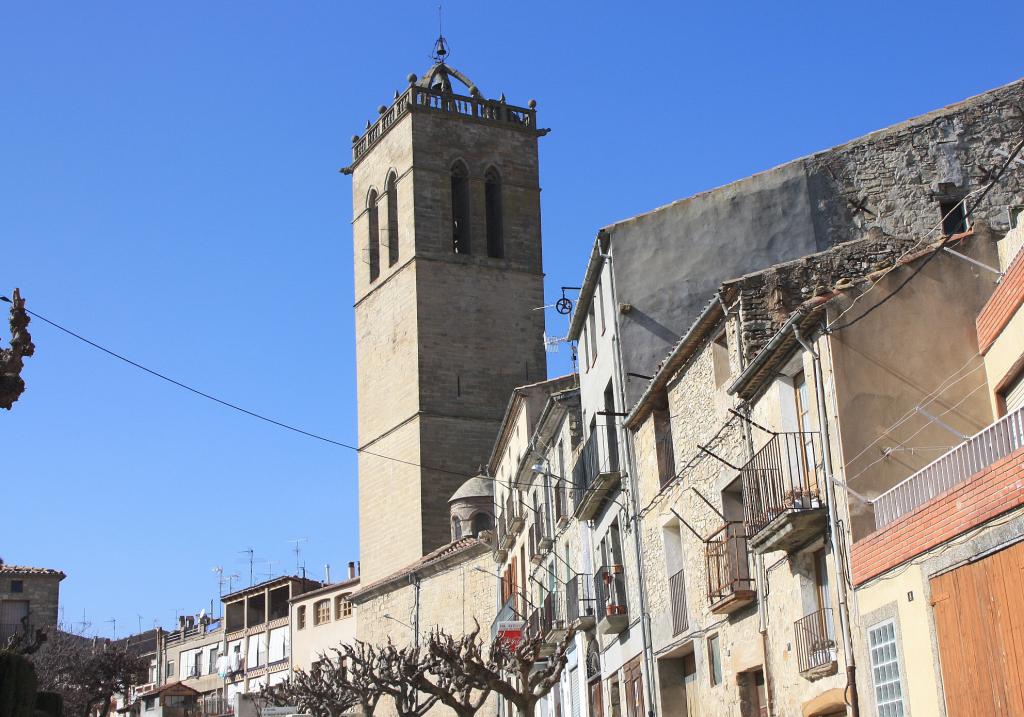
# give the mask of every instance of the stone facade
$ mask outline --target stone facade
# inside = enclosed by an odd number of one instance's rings
[[[413,103],[412,97],[441,102],[441,97],[412,87],[395,105],[364,139],[373,138],[350,169],[353,179],[358,404],[360,457],[360,532],[363,573],[367,580],[379,578],[448,542],[450,531],[446,501],[456,488],[486,462],[507,396],[515,386],[544,378],[543,313],[531,310],[543,304],[537,138],[535,126],[462,115],[452,103],[429,108]],[[467,186],[469,246],[453,251],[452,171],[457,165],[465,169]],[[485,175],[489,171],[500,176],[501,256],[490,256],[486,248]],[[398,458],[423,468],[382,460],[369,452]],[[397,234],[398,256],[389,253],[392,232]],[[371,278],[372,256],[379,257],[379,275]],[[397,199],[387,199],[392,186]]]
[[[473,630],[479,623],[482,639],[488,639],[490,623],[495,612],[496,594],[489,545],[475,537],[466,537],[448,544],[424,557],[419,561],[356,592],[352,598],[358,612],[357,639],[376,645],[386,644],[389,640],[400,647],[420,643],[432,631],[442,629],[455,636],[460,636]],[[396,714],[393,701],[386,697],[381,699],[375,714],[387,716]],[[497,714],[497,697],[492,695],[478,714],[492,717]],[[443,705],[435,705],[430,714],[446,715],[455,713]]]
[[[55,627],[59,621],[59,594],[60,582],[66,577],[63,572],[51,569],[12,565],[0,562],[0,645],[6,644],[7,639],[12,635],[23,632],[23,628],[36,629]]]

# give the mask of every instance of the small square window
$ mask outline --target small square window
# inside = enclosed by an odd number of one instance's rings
[[[964,200],[952,200],[940,202],[940,209],[942,220],[942,227],[944,235],[949,236],[967,231],[969,227],[969,223]]]
[[[24,589],[23,580],[11,580],[10,585],[10,593],[22,593]]]

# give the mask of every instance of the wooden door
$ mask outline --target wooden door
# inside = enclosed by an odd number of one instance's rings
[[[594,680],[589,684],[590,713],[591,717],[603,717],[602,681],[598,680]]]
[[[948,717],[965,717],[984,714],[1024,717],[1024,542],[930,580],[933,607],[938,636],[942,676]]]
[[[624,666],[624,672],[627,704],[626,717],[644,717],[644,699],[640,656]]]
[[[700,717],[700,708],[698,700],[697,669],[695,655],[693,652],[683,657],[683,680],[685,696],[685,713],[686,717]]]

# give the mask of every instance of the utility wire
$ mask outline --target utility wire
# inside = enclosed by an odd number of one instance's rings
[[[105,347],[31,310],[25,309],[26,313],[83,342],[125,363],[192,393],[221,405],[270,424],[316,440],[359,453],[409,466],[456,476],[467,479],[475,476],[454,470],[422,464],[381,453],[340,441],[290,425],[212,395],[141,364],[123,355]],[[481,475],[486,479],[512,490],[511,484],[489,475]],[[553,485],[549,482],[542,482],[545,487],[557,490],[566,487]],[[0,300],[11,304],[9,297],[0,295]],[[599,492],[611,492],[614,488],[605,488]],[[586,490],[597,492],[593,487]],[[602,429],[607,426],[597,426]]]

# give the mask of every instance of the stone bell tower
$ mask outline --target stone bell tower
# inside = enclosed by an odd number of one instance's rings
[[[477,85],[445,62],[449,51],[442,36],[435,45],[434,63],[421,79],[410,74],[407,85],[353,143],[353,162],[344,172],[352,175],[358,399],[360,554],[365,583],[391,573],[451,540],[448,501],[458,487],[487,461],[513,387],[547,378],[543,336],[543,285],[537,139],[546,132],[537,128],[534,101],[524,108],[484,97]]]

